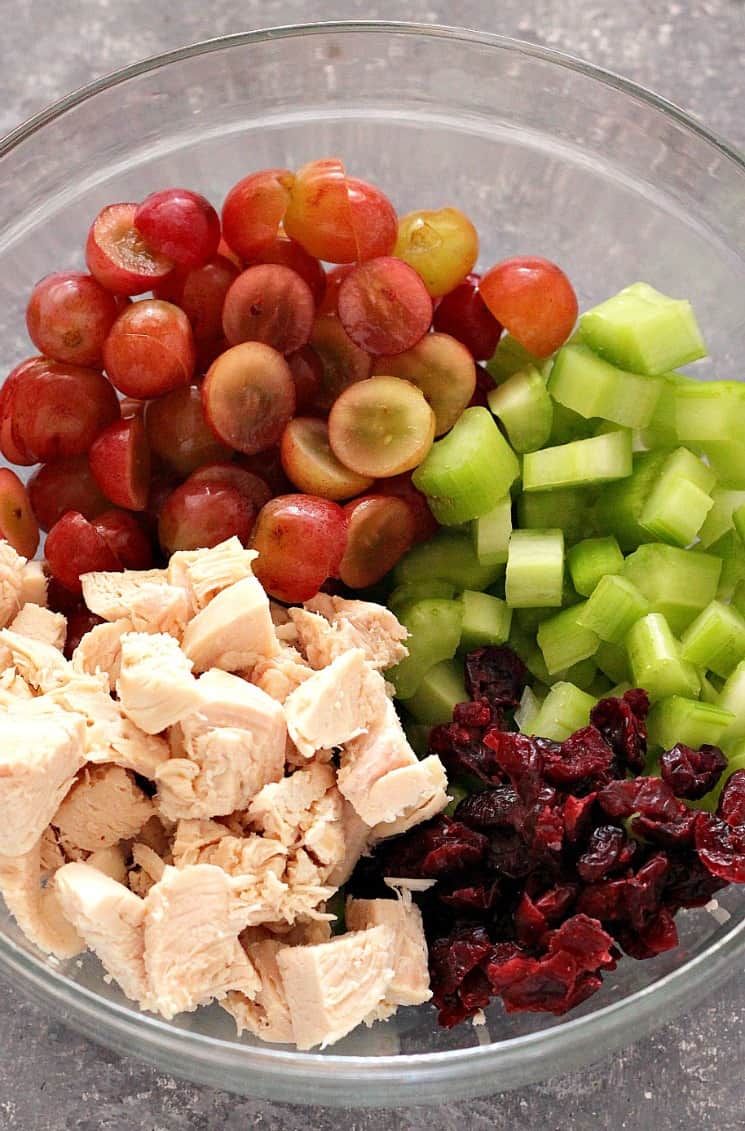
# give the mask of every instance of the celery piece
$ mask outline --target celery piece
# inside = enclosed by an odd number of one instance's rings
[[[518,708],[514,711],[514,720],[521,733],[525,734],[529,734],[533,733],[532,728],[534,722],[539,713],[543,701],[537,696],[529,686],[525,686]]]
[[[524,529],[536,529],[559,528],[564,532],[565,542],[570,543],[576,542],[588,533],[592,533],[592,516],[591,501],[588,491],[577,488],[564,488],[545,493],[521,494],[517,503],[517,515],[518,525]]]
[[[739,583],[745,580],[745,554],[738,533],[734,529],[727,532],[717,541],[708,548],[708,553],[714,555],[721,560],[722,566],[716,595],[718,599],[728,602],[732,600]]]
[[[711,491],[712,505],[699,532],[699,544],[705,549],[711,546],[735,526],[734,515],[745,503],[745,491],[739,491],[716,487]],[[745,518],[745,510],[742,517]]]
[[[579,594],[589,597],[601,579],[608,575],[618,574],[623,566],[623,556],[617,541],[612,535],[606,537],[586,539],[578,543],[567,552],[567,563],[574,587]]]
[[[727,752],[727,764],[719,780],[713,789],[701,799],[691,803],[693,808],[700,809],[715,813],[717,809],[722,791],[730,777],[736,772],[745,769],[745,741],[734,744]],[[724,741],[724,735],[719,744],[721,746]]]
[[[579,321],[583,339],[591,348],[614,364],[638,374],[659,375],[706,356],[706,348],[689,301],[674,299],[641,282],[629,286],[583,315]]]
[[[463,607],[462,631],[460,647],[468,651],[484,645],[505,643],[509,637],[512,617],[512,611],[503,599],[490,595],[465,589],[461,596]]]
[[[399,586],[405,583],[428,581],[435,579],[450,582],[456,590],[466,589],[483,590],[498,580],[503,570],[501,565],[484,565],[479,562],[469,536],[460,532],[442,530],[426,542],[414,546],[399,562],[393,572],[394,583]]]
[[[459,782],[448,781],[448,793],[450,797],[450,801],[443,811],[446,816],[453,817],[457,808],[461,801],[467,797],[471,791],[467,786]]]
[[[700,670],[698,671],[700,686],[700,697],[702,701],[710,703],[718,704],[721,692],[721,688],[716,686],[706,674]]]
[[[662,379],[662,387],[655,409],[647,426],[640,431],[640,440],[646,449],[656,449],[676,446],[679,441],[676,423],[676,400],[678,386],[693,379],[685,375],[676,373],[666,373]]]
[[[509,539],[512,529],[512,505],[510,496],[506,495],[490,511],[471,522],[470,531],[474,548],[480,564],[487,566],[506,563]]]
[[[578,619],[585,607],[585,602],[562,611],[540,624],[537,633],[537,640],[545,661],[548,672],[552,675],[565,670],[573,665],[594,655],[600,642],[596,633],[582,626]]]
[[[534,366],[529,366],[511,376],[489,393],[487,398],[490,411],[502,422],[511,445],[519,453],[534,451],[542,447],[550,437],[553,417],[553,404],[542,375]]]
[[[577,730],[588,724],[590,712],[594,706],[596,701],[593,697],[572,684],[564,681],[553,684],[532,723],[530,733],[560,742],[567,738]]]
[[[512,608],[557,607],[561,606],[564,575],[564,541],[562,531],[557,529],[543,530],[514,530],[509,541],[505,588],[507,604]]]
[[[626,558],[622,575],[634,584],[647,599],[651,610],[663,614],[667,620],[673,633],[682,633],[695,617],[716,595],[722,569],[721,559],[711,554],[691,551],[661,544],[647,544],[641,546]]]
[[[731,437],[733,443],[740,443],[739,439],[745,419],[745,386],[738,382],[730,381],[690,381],[676,386],[675,413],[675,423],[680,442],[695,448],[722,443],[724,438]]]
[[[405,608],[400,614],[401,623],[410,631],[407,646],[410,654],[387,672],[387,678],[393,683],[398,699],[408,699],[417,691],[425,674],[436,664],[444,660],[452,659],[459,645],[463,611],[461,602],[436,598],[427,598]]]
[[[455,660],[445,660],[436,664],[426,672],[415,694],[407,700],[406,707],[409,712],[418,722],[429,726],[451,722],[454,705],[468,699],[464,684],[463,664]]]
[[[613,686],[605,693],[604,697],[611,698],[621,698],[629,690],[631,690],[631,684],[626,681],[622,681]]]
[[[554,400],[552,426],[549,438],[549,444],[553,446],[561,445],[575,440],[585,438],[594,434],[594,429],[597,422],[593,420],[589,420]]]
[[[732,607],[736,608],[738,612],[745,617],[745,581],[740,579],[735,586],[730,598],[730,602]]]
[[[669,452],[643,452],[633,454],[632,473],[627,479],[609,484],[602,489],[594,506],[594,521],[598,530],[615,535],[622,550],[626,552],[636,549],[639,545],[654,540],[654,536],[640,525],[639,519],[644,506],[668,457]]]
[[[593,659],[600,671],[616,684],[630,683],[631,674],[629,665],[627,652],[619,645],[601,640],[595,653]]]
[[[390,594],[386,602],[389,609],[395,614],[409,605],[413,604],[422,599],[431,598],[453,599],[456,591],[453,583],[435,578],[413,581],[397,586]]]
[[[534,636],[540,623],[554,614],[556,606],[552,607],[526,608],[519,608],[514,610],[513,625],[517,623],[521,630]]]
[[[521,657],[533,679],[538,682],[549,684],[553,683],[556,676],[548,671],[542,652],[538,646],[534,645],[532,649],[528,651]]]
[[[601,640],[618,644],[622,644],[630,627],[649,612],[649,602],[628,579],[614,574],[609,574],[600,580],[585,604],[579,618],[579,624],[595,632]]]
[[[516,373],[531,365],[541,369],[546,365],[546,359],[540,359],[531,354],[514,338],[508,334],[504,334],[501,338],[493,355],[486,363],[486,368],[497,386]]]
[[[713,501],[710,494],[716,479],[714,472],[688,449],[681,447],[672,453],[664,463],[639,515],[640,525],[663,541],[682,546],[689,545],[697,535],[713,505]]]
[[[733,510],[732,517],[733,526],[739,537],[742,543],[745,543],[745,499]]]
[[[486,408],[476,406],[465,410],[450,432],[435,442],[425,458],[412,475],[413,484],[427,496],[430,508],[437,521],[444,525],[458,525],[490,512],[506,494],[520,472],[519,461],[500,431],[493,417]]]
[[[643,428],[649,423],[662,390],[662,380],[625,371],[604,360],[584,344],[564,345],[557,354],[548,384],[548,390],[553,398],[567,408],[587,418],[599,418],[630,428]]]
[[[650,613],[635,623],[627,634],[626,645],[634,684],[647,690],[651,700],[654,701],[676,695],[695,697],[700,693],[700,683],[694,666],[682,658],[679,642],[675,638],[664,616],[659,613]]]
[[[733,439],[715,443],[709,443],[701,446],[721,485],[733,489],[745,489],[745,447],[739,439]]]
[[[713,672],[726,679],[745,656],[745,620],[736,610],[715,599],[703,610],[687,628],[681,639],[681,654],[684,660]]]
[[[525,454],[523,458],[523,488],[525,492],[550,490],[560,487],[579,486],[624,478],[631,475],[632,469],[631,434],[626,430],[617,430],[609,433]]]
[[[745,661],[741,661],[736,666],[725,682],[717,700],[717,705],[731,712],[734,717],[727,730],[722,736],[722,742],[729,745],[734,741],[745,738]]]
[[[650,744],[668,750],[679,742],[696,749],[705,744],[718,745],[720,738],[734,718],[732,713],[716,705],[676,695],[663,699],[652,708],[647,721],[648,733]]]
[[[598,676],[598,670],[593,656],[584,659],[573,664],[561,673],[554,673],[552,678],[556,679],[557,674],[561,674],[561,679],[572,683],[585,691],[590,691]]]

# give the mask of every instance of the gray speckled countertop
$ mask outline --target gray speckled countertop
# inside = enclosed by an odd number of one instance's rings
[[[254,1126],[269,1131],[325,1131],[343,1124],[349,1131],[376,1129],[498,1129],[672,1131],[734,1131],[744,1126],[745,982],[734,978],[694,1017],[683,1017],[641,1043],[586,1070],[527,1089],[474,1102],[396,1112],[337,1112],[241,1099],[169,1078],[138,1062],[101,1049],[64,1028],[6,984],[0,986],[0,1130],[5,1131],[240,1131]],[[633,78],[683,106],[739,146],[745,147],[745,6],[742,0],[525,0],[462,0],[458,3],[409,0],[409,4],[284,0],[184,0],[156,5],[149,0],[26,0],[21,4],[0,0],[4,46],[0,83],[0,131],[5,131],[73,88],[136,59],[204,38],[259,27],[332,18],[400,19],[457,24],[506,34],[556,47]]]

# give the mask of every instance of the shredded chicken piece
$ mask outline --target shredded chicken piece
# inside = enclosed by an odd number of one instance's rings
[[[8,909],[28,939],[42,950],[63,959],[73,957],[85,948],[83,942],[61,912],[53,885],[41,888],[42,865],[41,860],[42,839],[40,837],[29,851],[19,856],[0,856],[0,889]]]
[[[394,937],[393,960],[394,975],[387,992],[382,1006],[395,1009],[397,1005],[415,1005],[429,1001],[432,995],[429,988],[428,953],[420,909],[413,902],[410,892],[402,892],[397,899],[360,900],[349,898],[346,904],[346,924],[349,931],[358,931],[384,925],[391,929]]]
[[[295,1040],[289,1008],[282,978],[277,961],[277,955],[286,945],[278,940],[268,938],[248,945],[245,951],[257,972],[260,982],[260,988],[253,999],[242,993],[231,991],[220,1004],[235,1019],[238,1035],[247,1030],[264,1041],[280,1044],[291,1044]]]
[[[7,541],[0,541],[0,627],[3,627],[12,621],[20,609],[24,599],[24,587],[26,564],[26,559],[20,556]]]
[[[279,646],[272,622],[267,595],[256,578],[250,575],[221,591],[191,620],[184,634],[183,646],[186,656],[193,661],[195,671],[203,672],[213,667],[231,672],[247,670],[260,660],[278,654]]]
[[[89,610],[107,621],[112,621],[129,616],[131,603],[144,589],[153,584],[168,585],[168,578],[165,570],[154,569],[145,571],[128,570],[117,572],[93,572],[83,575],[82,580],[83,598]]]
[[[35,561],[29,561],[23,566],[20,599],[21,607],[27,603],[43,606],[47,605],[47,592],[48,582],[41,562]]]
[[[42,606],[31,603],[25,603],[15,617],[9,626],[11,631],[17,634],[52,646],[61,652],[65,643],[67,624],[66,618],[60,613],[54,612]]]
[[[178,551],[170,557],[168,569],[169,579],[173,585],[181,586],[188,594],[194,612],[204,608],[222,591],[252,575],[252,563],[258,555],[255,550],[245,549],[237,537],[233,537],[209,549],[190,551]]]
[[[158,734],[198,708],[199,694],[196,681],[191,672],[192,664],[173,637],[166,634],[133,633],[125,634],[121,643],[121,666],[117,690],[123,711],[139,728],[149,734]]]
[[[125,617],[111,622],[104,622],[93,627],[81,639],[72,656],[72,666],[77,673],[105,677],[107,691],[113,691],[120,674],[121,660],[121,643],[123,636],[133,630],[132,621]]]
[[[404,658],[408,653],[405,643],[409,632],[389,610],[379,604],[320,594],[305,604],[304,610],[290,609],[290,615],[298,628],[301,644],[312,666],[320,668],[350,648],[362,648],[368,662],[378,670],[386,670]],[[316,614],[326,622],[325,629],[317,623]]]
[[[52,645],[20,634],[7,629],[0,630],[0,659],[3,668],[14,665],[19,675],[35,690],[42,693],[54,690],[64,684],[71,678],[72,670],[71,666],[58,649]]]
[[[91,852],[112,847],[121,841],[136,836],[153,814],[153,804],[137,784],[131,772],[114,765],[86,766],[51,821],[59,834],[62,846]]]
[[[101,872],[110,878],[122,884],[127,884],[127,861],[125,853],[121,845],[113,845],[106,848],[98,849],[87,856],[85,863]]]
[[[299,751],[310,758],[319,750],[341,745],[363,733],[372,719],[378,706],[378,690],[373,678],[377,676],[365,661],[364,654],[360,649],[354,649],[337,658],[324,670],[316,672],[291,693],[285,702],[285,712],[289,734]]]
[[[251,681],[262,690],[280,703],[284,703],[292,692],[314,673],[296,649],[283,645],[275,656],[261,660],[255,665],[251,673]]]

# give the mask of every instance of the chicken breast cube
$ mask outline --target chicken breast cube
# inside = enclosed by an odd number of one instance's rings
[[[143,588],[153,584],[168,585],[168,578],[166,570],[154,569],[143,571],[129,570],[114,572],[93,572],[85,574],[81,578],[84,601],[90,611],[108,621],[112,621],[128,616],[131,605]]]
[[[22,855],[30,851],[46,829],[85,761],[84,738],[85,725],[82,717],[65,712],[50,705],[45,709],[38,708],[36,699],[22,702],[0,712],[0,854],[8,856]]]
[[[341,758],[338,780],[339,791],[352,805],[365,823],[371,826],[381,821],[393,819],[403,813],[404,802],[399,803],[386,778],[394,771],[417,764],[417,759],[407,740],[393,704],[385,693],[382,677],[377,676],[379,709],[365,733],[347,742]]]
[[[258,556],[256,551],[244,548],[237,536],[231,538],[211,548],[193,551],[178,551],[171,556],[168,569],[170,583],[183,587],[188,593],[196,610],[204,609],[219,593],[240,581],[252,575],[252,562]]]
[[[85,863],[101,872],[110,878],[126,885],[128,876],[127,863],[127,857],[123,848],[118,844],[92,852],[86,859]]]
[[[34,697],[30,687],[18,674],[14,666],[5,668],[0,674],[0,707],[9,707],[21,700],[27,700]]]
[[[20,599],[21,606],[30,603],[46,607],[48,582],[41,562],[31,561],[23,565]]]
[[[165,634],[150,634],[132,632],[122,638],[120,677],[117,682],[117,691],[123,712],[139,727],[148,734],[158,734],[196,709],[199,702],[197,683],[191,672],[192,665],[173,637]]]
[[[405,645],[408,633],[392,612],[379,604],[320,594],[305,604],[305,610],[291,609],[290,615],[297,628],[302,649],[312,667],[321,669],[349,648],[361,648],[368,662],[378,670],[385,670],[397,663],[409,653]]]
[[[53,826],[59,831],[62,846],[92,852],[116,845],[120,841],[136,836],[154,813],[153,803],[138,786],[132,773],[115,765],[87,766],[62,803],[52,821]]]
[[[166,633],[181,641],[187,623],[193,613],[188,596],[181,588],[158,582],[144,583],[128,603],[127,618],[131,621],[134,631],[150,633]]]
[[[178,1013],[191,1011],[214,999],[222,999],[231,990],[237,990],[252,998],[261,987],[256,971],[238,941],[238,928],[230,915],[231,880],[222,869],[208,865],[198,865],[181,869],[167,867],[161,880],[151,888],[145,901],[145,964],[156,1009],[169,1021]]]
[[[346,924],[349,931],[359,931],[383,925],[389,927],[394,934],[393,961],[394,975],[386,994],[386,1003],[391,1006],[420,1004],[430,1000],[432,995],[429,985],[428,954],[421,913],[408,892],[403,892],[399,898],[389,899],[360,900],[349,898],[346,905]]]
[[[372,830],[362,819],[348,800],[342,797],[342,826],[344,842],[344,855],[328,877],[328,883],[336,887],[341,887],[350,877],[358,861],[370,842]]]
[[[285,703],[285,713],[289,735],[301,753],[309,758],[319,750],[341,745],[363,733],[380,707],[378,686],[375,680],[380,678],[367,665],[362,650],[354,649],[338,657],[325,669],[314,674],[291,693]]]
[[[3,896],[8,909],[28,939],[42,950],[62,959],[73,957],[84,949],[83,941],[61,912],[54,886],[41,887],[41,837],[28,853],[15,857],[0,856],[0,892]]]
[[[232,1015],[236,1023],[238,1035],[245,1031],[250,1032],[264,1041],[279,1044],[290,1044],[295,1042],[289,1008],[276,956],[286,945],[275,939],[265,939],[248,945],[246,951],[259,976],[261,987],[253,1000],[240,993],[229,993],[221,1006]]]
[[[61,652],[65,643],[67,624],[65,616],[39,605],[31,603],[25,603],[10,624],[11,631],[25,637],[50,645]]]
[[[0,544],[0,627],[7,625],[17,614],[23,602],[24,571],[27,564],[26,559],[20,556],[7,541],[2,540]]]
[[[314,762],[308,767],[263,788],[250,805],[248,812],[252,822],[265,836],[273,838],[290,849],[310,845],[316,861],[331,870],[344,856],[342,817],[342,801],[335,784],[335,772],[333,766]]]
[[[114,690],[120,674],[122,637],[133,630],[132,621],[127,618],[122,618],[115,621],[96,625],[83,636],[73,654],[71,662],[74,670],[80,674],[105,675],[108,691]]]
[[[378,1008],[384,1000],[394,976],[392,961],[394,950],[394,934],[389,926],[378,926],[368,930],[348,933],[316,946],[284,947],[277,954],[277,963],[281,974],[297,1048],[306,1050],[318,1045],[326,1047],[341,1039]]]
[[[278,654],[279,646],[270,613],[268,598],[257,578],[249,576],[223,590],[193,618],[185,630],[183,641],[184,652],[192,660],[197,673],[214,667],[233,672],[247,670],[260,660]]]
[[[309,667],[296,649],[292,647],[281,646],[277,656],[259,661],[254,667],[251,673],[251,681],[278,702],[284,703],[292,692],[313,674],[313,670]]]
[[[58,649],[49,644],[6,629],[0,630],[0,654],[5,653],[6,666],[14,665],[19,675],[33,688],[42,693],[57,689],[71,678],[72,670],[71,666]]]
[[[149,1008],[149,989],[144,960],[144,931],[145,903],[125,886],[86,863],[72,863],[66,865],[55,874],[55,886],[58,899],[65,915],[91,950],[97,955],[109,975],[115,979],[126,996],[145,1008]]]
[[[444,767],[437,756],[432,755],[411,766],[394,771],[379,782],[377,788],[383,794],[387,789],[390,800],[389,812],[398,808],[401,815],[376,825],[372,831],[372,841],[400,834],[437,814],[448,804],[447,779]]]

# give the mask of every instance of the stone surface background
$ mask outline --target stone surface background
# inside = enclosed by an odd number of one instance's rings
[[[122,1058],[74,1035],[4,982],[0,987],[0,1130],[5,1131],[241,1131],[330,1131],[342,1125],[346,1131],[457,1131],[497,1131],[518,1127],[527,1131],[735,1131],[745,1126],[745,982],[740,971],[704,1008],[665,1027],[657,1035],[589,1069],[530,1088],[474,1102],[390,1112],[298,1108],[239,1098],[168,1078],[134,1060]],[[687,109],[737,145],[745,147],[745,3],[741,0],[453,0],[368,3],[352,0],[345,4],[320,0],[182,0],[172,3],[149,0],[0,0],[3,50],[0,72],[0,131],[4,132],[45,105],[93,78],[148,55],[216,35],[288,23],[337,18],[398,19],[455,24],[497,32],[555,47],[637,80]]]

